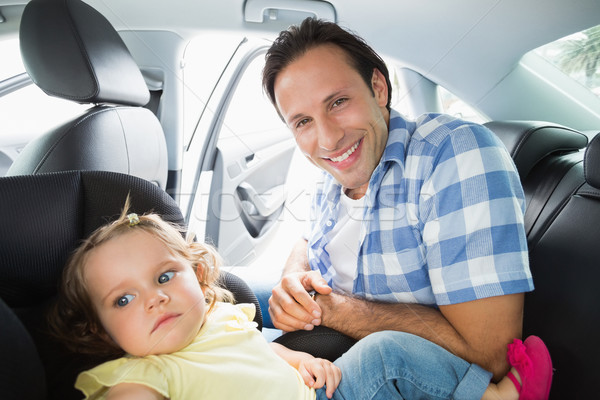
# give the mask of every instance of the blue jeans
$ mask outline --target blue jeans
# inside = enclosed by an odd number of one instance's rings
[[[271,295],[273,287],[278,283],[276,282],[266,282],[258,280],[255,281],[248,278],[244,278],[245,281],[249,286],[257,298],[260,306],[263,320],[263,326],[267,328],[275,328],[271,320],[270,315],[268,311],[269,306],[268,301]]]
[[[385,331],[371,334],[358,342],[334,363],[342,370],[342,379],[332,399],[346,400],[431,399],[480,399],[492,378],[491,373],[452,354],[441,347],[420,337],[403,332]],[[273,328],[268,311],[268,301],[274,283],[252,282],[248,283],[258,298],[263,316],[263,327]],[[327,399],[324,389],[319,389],[317,393],[317,399]]]
[[[480,399],[490,382],[492,374],[478,366],[465,361],[433,343],[417,336],[402,332],[384,331],[371,334],[358,342],[347,352],[334,362],[342,371],[342,379],[332,399],[347,400],[434,399]],[[318,389],[316,399],[327,399],[324,389]]]

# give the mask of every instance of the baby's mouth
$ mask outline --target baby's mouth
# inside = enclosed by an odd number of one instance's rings
[[[169,313],[171,314],[166,314],[161,317],[156,323],[153,328],[151,332],[153,333],[155,331],[164,323],[170,320],[179,316],[179,314],[175,314]]]

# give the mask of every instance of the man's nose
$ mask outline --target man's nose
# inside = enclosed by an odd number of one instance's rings
[[[333,151],[338,149],[340,142],[344,136],[344,129],[337,125],[333,123],[326,119],[325,119],[318,123],[317,131],[318,139],[318,144],[321,149],[328,151]]]

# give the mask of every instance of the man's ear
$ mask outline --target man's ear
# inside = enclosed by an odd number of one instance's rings
[[[376,68],[374,68],[372,77],[371,82],[373,92],[376,100],[380,107],[386,107],[388,100],[388,89],[387,82],[383,74]]]

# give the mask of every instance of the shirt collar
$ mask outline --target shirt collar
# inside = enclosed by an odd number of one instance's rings
[[[380,161],[380,165],[388,161],[394,161],[402,165],[404,165],[406,149],[411,136],[415,128],[415,123],[404,118],[396,111],[392,109],[390,112],[390,118],[388,138],[385,150]]]

